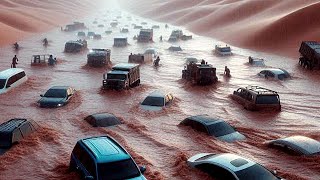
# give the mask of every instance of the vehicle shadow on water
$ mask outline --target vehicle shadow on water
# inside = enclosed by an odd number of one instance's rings
[[[9,149],[10,148],[0,148],[0,156],[6,153]]]

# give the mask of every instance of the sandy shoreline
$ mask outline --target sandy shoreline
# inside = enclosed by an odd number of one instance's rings
[[[47,31],[55,27],[61,26],[75,19],[83,17],[92,12],[98,8],[104,3],[103,0],[96,0],[92,1],[88,0],[83,0],[79,1],[75,0],[68,1],[58,0],[53,1],[55,2],[36,0],[32,1],[23,1],[5,0],[0,2],[0,32],[1,36],[0,41],[0,47],[9,44],[13,43],[34,34]]]
[[[300,1],[294,0],[272,0],[264,1],[246,0],[242,1],[230,0],[173,0],[169,1],[153,0],[146,2],[142,0],[134,0],[129,3],[122,0],[122,6],[133,13],[159,21],[166,22],[176,25],[184,26],[194,33],[214,38],[236,46],[265,52],[293,58],[299,57],[298,49],[302,40],[313,40],[320,41],[320,25],[317,20],[320,19],[320,3],[315,0]]]

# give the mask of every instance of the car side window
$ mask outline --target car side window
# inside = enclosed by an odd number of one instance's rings
[[[9,78],[6,86],[9,87],[10,86],[17,81],[17,76],[15,75]]]
[[[193,121],[191,126],[195,129],[201,132],[208,133],[208,132],[205,126],[200,123],[199,123],[195,121]]]
[[[268,72],[268,76],[271,77],[275,77],[275,76],[272,72]]]
[[[225,179],[232,180],[236,180],[235,176],[232,173],[225,169],[212,164],[204,163],[205,164],[196,165],[195,167],[207,173],[212,177],[218,180],[227,180]]]
[[[95,163],[94,162],[90,155],[89,156],[88,152],[83,149],[80,145],[81,144],[77,144],[74,149],[73,152],[73,153],[80,162],[82,165],[88,172],[91,176],[96,177]]]

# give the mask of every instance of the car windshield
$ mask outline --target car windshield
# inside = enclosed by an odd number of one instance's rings
[[[0,89],[3,89],[5,85],[6,81],[6,79],[0,79]]]
[[[289,75],[284,73],[285,74],[279,74],[278,77],[279,80],[284,80],[285,78],[289,78]]]
[[[219,51],[224,52],[230,52],[231,51],[230,47],[221,47],[220,46]]]
[[[142,103],[142,105],[157,106],[161,107],[164,106],[164,98],[162,97],[156,97],[148,96]]]
[[[126,75],[122,74],[107,74],[107,79],[116,79],[125,80],[126,79]]]
[[[117,180],[121,180],[128,179],[136,177],[140,175],[140,172],[135,164],[132,159],[122,161],[109,163],[99,164],[98,165],[99,179]]]
[[[68,95],[67,94],[65,89],[49,89],[44,95],[44,97],[57,98],[64,98]]]
[[[261,96],[257,96],[256,100],[256,104],[279,104],[279,97],[276,95],[259,95]]]
[[[258,164],[256,164],[248,168],[244,169],[240,171],[235,172],[239,180],[277,180],[279,179],[275,176],[269,171],[260,165]]]
[[[235,132],[234,128],[230,126],[230,125],[225,122],[218,122],[220,123],[213,124],[209,126],[208,125],[208,130],[211,136],[212,135],[216,137],[219,137],[225,135],[230,134],[234,132]]]

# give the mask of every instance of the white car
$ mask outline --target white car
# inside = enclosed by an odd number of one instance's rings
[[[0,72],[0,95],[9,91],[13,88],[18,86],[27,81],[27,77],[25,72],[23,69],[19,68],[11,68]]]
[[[141,108],[145,110],[158,111],[172,103],[172,102],[174,98],[172,94],[170,93],[165,93],[161,91],[157,90],[147,96],[141,104]]]
[[[275,172],[270,171],[261,165],[248,159],[239,156],[234,154],[228,153],[217,154],[209,153],[200,153],[188,159],[187,162],[189,166],[197,168],[207,173],[211,176],[216,179],[231,180],[282,180],[282,178],[278,177]]]
[[[290,76],[290,75],[286,70],[282,69],[274,68],[272,69],[267,69],[263,70],[258,73],[258,76],[263,77],[269,79],[283,80],[291,77]]]
[[[308,137],[302,136],[292,136],[284,138],[283,138],[270,141],[269,143],[268,141],[268,145],[272,147],[278,147],[282,149],[282,150],[286,150],[290,152],[293,152],[297,154],[304,155],[316,155],[320,154],[320,142],[316,140],[312,139]]]

